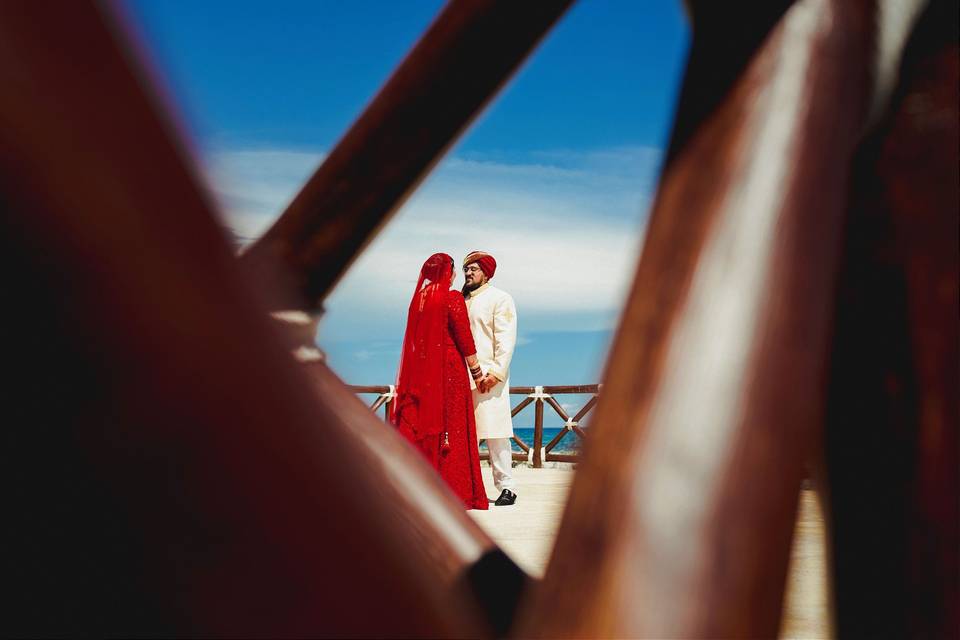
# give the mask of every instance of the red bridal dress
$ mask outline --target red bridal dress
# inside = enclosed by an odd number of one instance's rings
[[[474,410],[465,358],[476,353],[463,295],[449,288],[453,272],[453,259],[445,254],[434,254],[424,265],[410,306],[398,377],[394,421],[400,433],[419,450],[468,509],[488,509],[488,501],[481,477]]]

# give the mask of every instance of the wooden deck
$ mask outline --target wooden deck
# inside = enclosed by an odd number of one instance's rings
[[[487,511],[469,511],[471,515],[526,572],[540,578],[544,573],[575,472],[568,468],[550,468],[536,469],[518,465],[514,470],[518,485],[518,501],[513,507],[492,507]],[[781,631],[781,638],[815,639],[831,637],[826,592],[824,530],[823,521],[816,494],[811,491],[803,491],[799,508],[786,601],[786,612]],[[489,466],[483,466],[482,471],[488,495],[496,498]]]

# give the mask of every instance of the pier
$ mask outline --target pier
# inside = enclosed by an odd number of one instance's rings
[[[521,451],[514,453],[518,503],[510,507],[493,507],[486,511],[468,511],[469,515],[493,538],[500,548],[530,576],[540,580],[545,573],[575,473],[578,454],[552,452],[569,430],[582,439],[589,438],[589,429],[585,431],[581,424],[596,405],[602,388],[599,384],[569,386],[514,386],[510,394],[521,398],[511,411],[514,418],[530,406],[533,411],[533,437],[530,443],[515,435],[513,441]],[[779,638],[802,639],[819,639],[832,637],[828,599],[825,531],[823,516],[817,493],[805,487],[800,496]],[[383,412],[384,419],[388,416],[395,396],[395,387],[388,385],[350,387],[357,394],[375,394],[370,409]],[[544,408],[553,410],[563,422],[565,428],[548,442],[544,442]],[[566,395],[588,396],[588,400],[576,411],[568,412],[557,398]],[[491,469],[484,460],[481,469],[487,494],[492,498],[498,495],[493,483]]]
[[[489,533],[501,549],[529,575],[538,579],[543,577],[552,551],[569,490],[575,476],[573,465],[539,468],[519,463],[514,469],[517,484],[518,502],[510,507],[492,507],[486,511],[469,511],[470,516]],[[815,492],[805,488],[801,494],[796,524],[780,634],[782,639],[822,639],[832,637],[829,619],[823,515]],[[488,496],[496,497],[490,466],[482,465],[481,469]]]

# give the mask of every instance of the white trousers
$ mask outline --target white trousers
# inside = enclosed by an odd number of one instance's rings
[[[489,459],[493,474],[493,478],[496,489],[500,491],[507,489],[514,491],[515,487],[514,479],[512,473],[512,459],[511,438],[487,438],[486,442],[489,452]]]

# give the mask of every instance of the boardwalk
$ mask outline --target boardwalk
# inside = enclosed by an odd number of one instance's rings
[[[510,557],[530,575],[542,577],[546,567],[574,473],[568,469],[535,469],[525,466],[515,466],[514,471],[518,484],[518,503],[511,507],[492,507],[487,511],[468,511]],[[493,485],[490,466],[482,466],[482,472],[488,495],[495,498],[498,494]]]
[[[487,512],[470,511],[471,515],[526,572],[540,578],[545,570],[574,473],[571,469],[534,469],[524,466],[514,468],[518,484],[518,503],[512,507],[493,507]],[[801,500],[786,600],[786,613],[781,634],[782,638],[826,638],[830,636],[827,620],[828,612],[825,585],[825,561],[822,516],[813,491],[804,491]],[[482,470],[488,496],[495,497],[490,468],[485,465]]]

